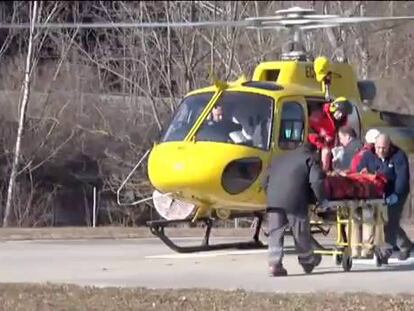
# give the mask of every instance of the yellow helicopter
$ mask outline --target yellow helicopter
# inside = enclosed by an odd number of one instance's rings
[[[345,96],[352,104],[352,112],[349,117],[349,124],[362,136],[368,129],[374,127],[390,134],[394,142],[408,153],[414,152],[414,116],[375,110],[363,103],[375,99],[375,84],[371,81],[359,81],[350,63],[330,62],[326,57],[317,57],[314,62],[303,47],[302,38],[303,31],[361,23],[382,21],[413,20],[414,16],[372,17],[343,17],[336,15],[317,14],[313,9],[293,8],[277,11],[275,16],[251,17],[237,21],[209,21],[164,23],[160,22],[141,23],[137,22],[67,23],[0,24],[0,28],[20,29],[25,28],[78,29],[89,28],[149,28],[172,27],[244,27],[248,29],[276,29],[289,31],[294,38],[289,44],[289,50],[283,54],[281,60],[259,63],[250,79],[243,76],[235,81],[216,81],[210,86],[193,91],[185,95],[170,124],[159,142],[143,156],[118,189],[118,204],[123,205],[120,201],[120,192],[133,173],[148,154],[148,173],[150,182],[156,190],[151,198],[157,211],[165,219],[147,222],[151,231],[177,252],[188,252],[236,247],[260,247],[264,245],[259,241],[259,232],[266,205],[266,198],[262,183],[271,158],[294,149],[305,141],[309,131],[308,117],[314,110],[321,109],[323,102]],[[208,240],[214,219],[228,219],[255,215],[258,219],[252,242],[210,245]],[[181,222],[194,223],[202,220],[207,226],[202,246],[178,246],[164,234],[164,227]],[[321,227],[316,232],[324,232]]]
[[[253,28],[288,28],[294,36],[292,48],[277,61],[262,62],[255,69],[250,80],[243,76],[235,81],[228,82],[216,80],[213,85],[193,91],[185,95],[170,124],[160,140],[150,151],[148,161],[148,173],[150,181],[156,190],[153,197],[155,207],[164,220],[151,221],[147,223],[153,233],[171,248],[179,252],[203,251],[233,247],[263,247],[258,237],[266,202],[266,196],[262,183],[271,158],[294,149],[305,141],[309,131],[308,116],[316,109],[320,109],[325,102],[340,97],[346,97],[352,104],[352,112],[347,120],[360,137],[372,126],[390,134],[395,143],[409,153],[414,152],[414,117],[371,109],[364,102],[373,100],[375,96],[375,84],[371,81],[359,81],[351,65],[347,63],[330,62],[326,57],[318,57],[314,61],[310,60],[301,43],[301,31],[306,30],[338,26],[353,23],[414,18],[410,16],[402,17],[341,17],[334,15],[318,15],[311,9],[295,8],[277,11],[276,16],[245,19],[238,26]],[[255,215],[258,219],[252,242],[210,245],[208,240],[214,219],[230,219]],[[203,220],[208,227],[202,245],[182,247],[172,242],[163,231],[168,225],[184,222],[193,223]],[[316,232],[323,232],[323,228],[316,228]]]

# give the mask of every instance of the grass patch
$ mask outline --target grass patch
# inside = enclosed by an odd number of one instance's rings
[[[337,311],[342,310],[380,311],[401,310],[414,310],[414,295],[377,295],[361,293],[349,294],[318,293],[310,294],[289,294],[253,293],[240,290],[236,291],[206,290],[201,289],[171,290],[154,290],[142,288],[106,288],[82,287],[73,285],[29,284],[0,284],[0,305],[2,310],[198,310],[202,311],[221,310],[284,310],[288,311],[311,310]]]

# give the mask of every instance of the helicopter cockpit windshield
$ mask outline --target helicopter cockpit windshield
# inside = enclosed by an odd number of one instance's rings
[[[257,148],[268,150],[270,146],[270,139],[273,111],[273,100],[269,97],[257,94],[244,92],[225,91],[216,102],[210,113],[204,121],[196,134],[196,141],[205,141],[222,142],[236,144],[240,144]]]
[[[195,140],[200,141],[220,142],[245,145],[266,150],[270,149],[270,141],[273,111],[273,100],[269,97],[253,93],[224,91],[215,103],[212,109],[205,119],[196,133]],[[163,138],[162,142],[173,141],[182,141],[192,128],[206,106],[213,97],[214,93],[203,93],[186,97],[179,107],[172,121]]]
[[[162,140],[163,142],[174,141],[182,141],[186,136],[202,112],[213,96],[215,94],[212,92],[208,93],[205,93],[189,96],[184,99],[179,106],[175,115]]]

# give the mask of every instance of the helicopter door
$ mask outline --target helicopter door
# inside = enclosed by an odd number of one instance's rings
[[[357,106],[352,102],[351,101],[352,108],[352,112],[348,116],[348,120],[347,125],[352,127],[355,131],[357,135],[358,138],[360,138],[362,133],[361,132],[361,120]],[[307,97],[306,99],[308,111],[310,116],[314,111],[320,110],[320,112],[323,108],[323,106],[326,102],[325,98],[319,97]]]
[[[299,96],[291,96],[289,97],[285,97],[280,100],[278,107],[277,119],[275,131],[276,135],[274,148],[278,149],[282,152],[295,149],[304,143],[304,139],[307,135],[307,107],[304,98]]]
[[[352,110],[351,114],[348,115],[348,122],[347,124],[352,127],[355,131],[357,135],[357,137],[361,138],[361,121],[359,113],[357,106],[353,103],[351,101],[352,106]]]

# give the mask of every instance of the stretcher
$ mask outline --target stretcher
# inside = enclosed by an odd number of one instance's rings
[[[333,256],[334,262],[338,265],[342,265],[343,271],[350,271],[352,267],[352,259],[370,259],[375,258],[376,266],[381,266],[381,262],[376,254],[375,249],[384,243],[384,225],[387,220],[387,206],[384,199],[375,199],[359,200],[342,200],[330,201],[328,205],[330,210],[319,212],[317,206],[312,209],[315,214],[311,219],[311,225],[327,226],[331,227],[336,225],[336,231],[337,235],[335,245],[332,249],[322,247],[314,250],[314,253]],[[369,233],[367,239],[365,235],[359,236],[360,231]]]

